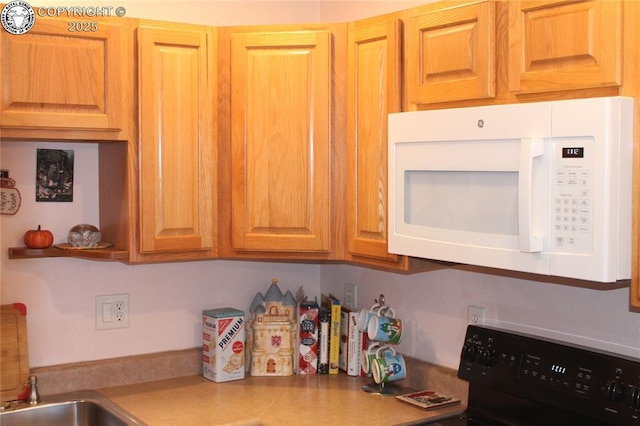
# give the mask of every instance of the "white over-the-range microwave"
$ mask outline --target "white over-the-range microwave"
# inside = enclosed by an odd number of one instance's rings
[[[404,255],[500,269],[607,283],[630,279],[631,272],[633,116],[633,99],[624,97],[596,98],[397,113],[389,115],[389,252]]]

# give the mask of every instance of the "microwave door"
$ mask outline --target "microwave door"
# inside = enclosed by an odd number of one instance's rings
[[[543,190],[548,181],[544,153],[546,144],[543,139],[503,139],[490,141],[439,141],[419,143],[396,143],[395,195],[396,199],[392,205],[398,218],[390,222],[394,228],[390,236],[390,251],[406,255],[485,266],[547,274],[549,266],[548,254],[544,253],[547,217],[540,213],[546,211],[548,191]]]

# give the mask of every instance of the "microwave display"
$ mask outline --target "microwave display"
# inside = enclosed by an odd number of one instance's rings
[[[582,147],[563,147],[562,150],[562,158],[584,158],[584,148]]]

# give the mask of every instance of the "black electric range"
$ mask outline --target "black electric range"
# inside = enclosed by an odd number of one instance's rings
[[[622,355],[618,355],[552,340],[483,326],[469,325],[461,354],[458,376],[469,382],[468,408],[464,414],[422,424],[450,426],[479,425],[495,426],[512,425],[553,426],[640,425],[640,360]]]

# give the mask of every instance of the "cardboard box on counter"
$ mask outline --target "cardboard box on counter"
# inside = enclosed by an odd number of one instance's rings
[[[244,312],[233,308],[220,308],[202,311],[203,339],[203,376],[215,382],[223,382],[245,378],[245,327]]]
[[[319,311],[319,307],[316,301],[311,302],[306,300],[300,304],[299,313],[299,353],[298,374],[317,374],[318,368],[318,343]]]

